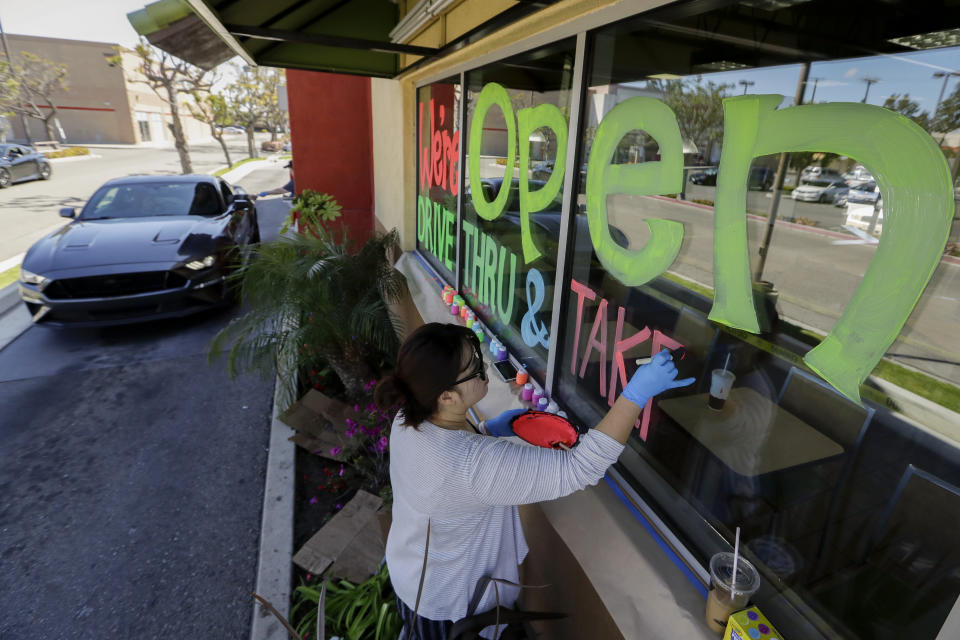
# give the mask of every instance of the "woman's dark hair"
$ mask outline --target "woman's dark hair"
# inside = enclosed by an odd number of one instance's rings
[[[404,425],[416,427],[436,412],[438,396],[444,391],[451,388],[464,367],[462,348],[466,345],[479,349],[479,341],[471,330],[455,324],[429,323],[419,328],[408,337],[400,348],[394,372],[381,380],[374,393],[375,402],[383,409],[399,406],[403,414]]]

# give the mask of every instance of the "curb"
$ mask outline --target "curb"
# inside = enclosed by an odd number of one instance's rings
[[[17,305],[20,301],[18,290],[18,284],[14,282],[1,289],[0,290],[0,316],[2,316]]]
[[[293,515],[295,483],[295,445],[287,439],[295,432],[278,418],[280,381],[278,376],[275,386],[267,465],[265,479],[259,553],[255,592],[273,605],[284,617],[288,617],[291,593],[293,542]],[[274,615],[255,601],[253,607],[250,640],[288,640],[288,633]]]

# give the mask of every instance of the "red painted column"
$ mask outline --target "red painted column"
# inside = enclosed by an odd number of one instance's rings
[[[374,207],[372,121],[370,79],[366,77],[287,69],[286,76],[296,189],[308,189],[331,194],[343,208],[341,217],[333,227],[347,226],[349,238],[359,244],[367,241],[375,227]]]

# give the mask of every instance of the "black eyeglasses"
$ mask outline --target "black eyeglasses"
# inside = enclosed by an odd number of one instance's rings
[[[471,345],[473,349],[473,362],[477,363],[477,370],[466,376],[455,381],[451,386],[454,387],[459,384],[470,380],[478,376],[482,381],[486,381],[485,367],[482,354],[480,348],[479,341]]]

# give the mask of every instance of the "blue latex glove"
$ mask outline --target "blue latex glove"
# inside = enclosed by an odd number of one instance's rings
[[[686,386],[696,381],[693,377],[680,380],[675,379],[678,373],[669,351],[663,350],[654,355],[650,363],[639,368],[633,375],[622,394],[627,399],[642,408],[649,399],[669,389]]]
[[[258,194],[258,197],[263,197],[269,195],[269,192],[267,191],[263,191]]]
[[[486,427],[489,434],[496,437],[513,436],[514,434],[510,425],[511,420],[516,416],[526,412],[528,409],[514,409],[505,411],[496,417],[486,421]]]

